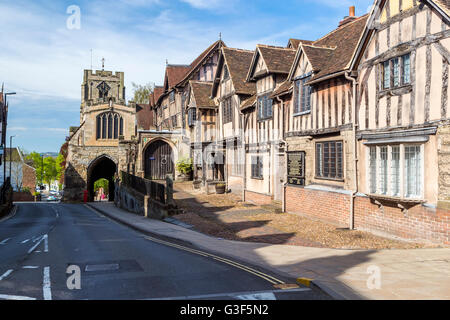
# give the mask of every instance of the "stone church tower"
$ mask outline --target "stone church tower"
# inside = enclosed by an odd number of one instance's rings
[[[127,105],[125,99],[124,73],[101,70],[84,70],[83,82],[81,88],[80,125],[76,127],[71,127],[68,142],[68,153],[65,174],[65,182],[64,197],[65,201],[82,201],[86,190],[89,200],[93,200],[94,192],[93,188],[95,181],[104,178],[109,180],[110,190],[109,189],[110,201],[113,197],[114,177],[122,171],[130,170],[130,166],[134,166],[136,155],[135,139],[136,131],[136,108],[134,104]]]

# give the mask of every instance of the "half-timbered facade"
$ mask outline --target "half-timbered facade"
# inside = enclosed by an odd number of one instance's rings
[[[260,203],[269,203],[273,200],[282,200],[282,186],[284,181],[285,163],[284,146],[282,142],[283,138],[283,113],[282,104],[278,104],[272,96],[275,90],[285,83],[296,53],[295,49],[262,45],[257,45],[247,76],[247,82],[256,84],[256,94],[241,105],[244,120],[245,140],[245,200]]]
[[[358,74],[358,113],[356,121],[358,129],[358,168],[359,192],[366,195],[356,198],[355,223],[357,227],[392,233],[399,236],[449,242],[450,178],[449,169],[450,158],[447,145],[450,137],[450,107],[449,98],[450,26],[449,21],[450,3],[443,1],[386,0],[376,2],[364,36],[361,40],[354,61],[354,68]]]
[[[242,143],[244,134],[243,123],[240,108],[242,102],[252,97],[256,92],[256,87],[254,83],[249,83],[245,81],[247,73],[253,57],[253,51],[223,47],[219,58],[217,71],[215,75],[212,91],[212,97],[218,106],[217,125],[217,135],[216,140],[217,148],[214,157],[214,165],[218,173],[216,177],[220,180],[225,181],[228,189],[235,193],[239,193],[243,191],[244,175],[244,151]]]
[[[292,97],[285,123],[287,129],[286,138],[287,145],[286,160],[286,179],[284,201],[284,210],[291,212],[295,212],[346,225],[348,224],[350,211],[349,195],[354,190],[355,176],[353,116],[353,82],[346,77],[347,66],[350,61],[367,22],[367,15],[359,18],[354,16],[354,8],[351,8],[350,15],[340,22],[339,27],[315,42],[300,42],[289,76],[292,86]],[[336,214],[338,208],[342,208],[345,214]]]
[[[189,81],[194,80],[200,82],[211,82],[217,67],[218,55],[219,50],[224,44],[220,39],[211,45],[203,52],[189,65],[177,65],[167,64],[162,92],[154,96],[155,130],[144,130],[138,131],[139,148],[138,171],[139,175],[152,179],[162,178],[167,174],[173,174],[177,179],[176,165],[177,161],[184,158],[189,158],[191,154],[190,128],[187,124],[186,106],[190,88]],[[159,144],[155,147],[153,143]]]

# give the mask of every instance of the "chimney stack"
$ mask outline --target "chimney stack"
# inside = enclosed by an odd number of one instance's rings
[[[349,6],[349,16],[345,16],[343,20],[341,22],[340,20],[339,27],[340,27],[356,19],[357,17],[355,15],[355,6],[351,6],[350,8]]]
[[[349,16],[351,17],[355,17],[355,6],[351,6],[349,9]]]

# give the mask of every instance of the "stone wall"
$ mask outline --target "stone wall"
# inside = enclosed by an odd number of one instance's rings
[[[438,193],[438,207],[444,209],[450,210],[450,125],[446,125],[439,128],[437,133],[438,139],[438,157],[439,177],[438,186],[439,184]]]

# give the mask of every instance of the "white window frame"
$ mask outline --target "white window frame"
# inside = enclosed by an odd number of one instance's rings
[[[375,145],[367,146],[366,168],[367,168],[366,172],[367,190],[370,194],[373,194],[372,189],[372,185],[370,160],[371,148],[376,148],[376,171],[375,175],[376,185],[376,190],[375,195],[412,200],[423,200],[425,192],[425,144],[409,143],[407,144]],[[405,149],[405,145],[411,147],[416,146],[420,146],[420,170],[421,174],[420,189],[420,195],[413,197],[406,197],[405,182],[406,176]],[[393,195],[392,172],[392,148],[398,145],[400,154],[399,163],[400,170],[399,171],[399,195]],[[381,193],[381,176],[379,176],[381,160],[381,147],[387,147],[388,156],[387,175],[387,190],[386,194]]]

